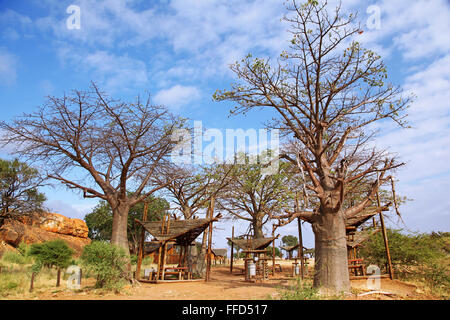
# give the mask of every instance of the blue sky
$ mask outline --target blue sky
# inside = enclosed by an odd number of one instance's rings
[[[86,89],[91,81],[95,81],[103,90],[116,97],[131,100],[138,94],[150,93],[154,102],[167,105],[173,111],[194,120],[201,120],[206,128],[262,128],[268,112],[254,112],[245,117],[228,118],[229,103],[214,103],[211,96],[216,89],[227,88],[235,79],[227,66],[251,52],[255,56],[274,57],[286,48],[289,35],[286,31],[287,25],[280,20],[285,11],[281,0],[166,0],[154,1],[132,0],[92,1],[88,0],[52,1],[12,1],[0,0],[0,107],[2,120],[8,120],[25,112],[31,112],[45,101],[45,95],[60,95],[73,89]],[[358,10],[364,32],[357,40],[382,55],[387,64],[390,80],[418,96],[408,113],[413,129],[401,130],[388,123],[380,125],[381,132],[376,143],[397,153],[408,165],[398,172],[398,193],[413,200],[401,209],[407,229],[415,231],[449,230],[450,218],[450,39],[450,2],[443,0],[426,0],[366,1],[347,0],[344,5],[345,10]],[[83,199],[77,194],[62,188],[47,189],[47,206],[53,211],[81,219],[97,201]],[[70,15],[66,10],[71,4],[80,7],[80,29],[68,29],[66,23]],[[279,230],[281,234],[296,233],[296,225],[291,225]],[[223,224],[217,232],[224,235],[232,233],[229,224]],[[306,245],[311,247],[313,243],[312,233],[307,226]],[[373,25],[373,9],[380,11],[379,25]],[[8,150],[1,150],[0,156],[9,157]],[[224,241],[218,240],[217,246],[224,245]],[[332,7],[337,1],[329,1]]]

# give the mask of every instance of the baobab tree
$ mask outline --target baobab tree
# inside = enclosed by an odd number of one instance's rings
[[[198,167],[190,166],[186,166],[180,169],[180,175],[165,187],[173,201],[178,206],[178,210],[182,213],[184,219],[194,219],[196,214],[208,207],[212,198],[220,195],[223,189],[228,184],[228,175],[232,169],[221,166]],[[188,265],[192,272],[203,275],[206,270],[205,257],[206,253],[207,233],[203,233],[201,252],[198,254],[196,246],[190,246],[188,253]]]
[[[228,212],[233,218],[249,222],[252,228],[254,238],[264,238],[263,226],[271,220],[272,216],[281,213],[287,208],[293,200],[293,194],[291,189],[293,180],[293,174],[291,171],[291,164],[286,162],[280,163],[278,167],[278,171],[271,174],[265,174],[265,168],[270,158],[266,151],[259,155],[260,161],[252,161],[248,155],[241,154],[237,155],[247,159],[240,164],[228,165],[231,169],[228,179],[229,182],[222,192],[222,196],[218,199],[219,207],[223,210]]]
[[[32,114],[25,114],[9,123],[2,121],[0,127],[5,133],[0,140],[5,144],[13,143],[19,156],[31,162],[41,162],[47,169],[47,177],[56,180],[71,189],[81,190],[85,198],[100,198],[109,204],[113,212],[113,220],[111,242],[129,251],[127,232],[128,213],[131,207],[145,200],[169,183],[174,174],[169,157],[173,143],[171,135],[181,122],[163,107],[151,105],[149,98],[142,102],[139,96],[134,103],[128,103],[113,99],[101,92],[93,82],[88,91],[74,91],[71,95],[60,97],[48,97],[47,102]]]
[[[401,89],[387,82],[386,66],[379,55],[362,47],[358,40],[361,28],[356,22],[356,15],[342,15],[340,6],[328,13],[328,4],[312,0],[300,5],[298,1],[292,0],[287,3],[288,14],[285,18],[293,38],[287,50],[275,61],[248,56],[230,67],[240,80],[228,90],[218,90],[213,97],[218,101],[227,100],[238,103],[231,112],[235,114],[245,113],[256,108],[271,108],[274,112],[274,118],[268,125],[280,129],[291,137],[294,144],[293,152],[282,155],[304,173],[305,188],[316,205],[312,208],[303,207],[290,214],[290,219],[300,218],[311,222],[315,238],[315,270],[314,285],[324,291],[349,291],[350,287],[346,247],[345,220],[359,213],[366,208],[373,205],[378,188],[391,178],[391,172],[401,165],[396,158],[384,150],[378,150],[373,145],[374,129],[377,123],[391,121],[403,127],[407,126],[405,119],[405,112],[412,98],[404,96]],[[364,196],[351,206],[345,207],[347,186],[356,184],[369,181]],[[386,205],[376,205],[379,211]]]
[[[218,172],[214,166],[210,167],[187,167],[179,168],[179,174],[177,178],[172,180],[165,188],[175,203],[185,219],[191,219],[199,210],[207,208],[212,197],[216,197],[227,184],[230,169]]]

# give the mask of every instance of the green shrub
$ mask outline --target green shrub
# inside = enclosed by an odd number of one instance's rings
[[[268,257],[272,257],[273,251],[272,246],[268,246],[266,249],[266,254]],[[275,247],[275,257],[282,257],[282,254],[279,248],[277,247]]]
[[[149,265],[153,263],[153,257],[151,256],[147,256],[142,259],[142,264],[145,265]],[[137,265],[137,261],[138,259],[137,255],[130,255],[130,261],[132,265]]]
[[[22,241],[17,248],[18,251],[21,255],[25,257],[29,257],[30,255],[30,250],[31,246]]]
[[[64,240],[57,240],[49,241],[41,243],[32,244],[28,254],[33,257],[34,257],[37,263],[45,267],[50,267],[54,266],[58,268],[67,268],[70,264],[74,252],[67,244]]]
[[[405,234],[400,230],[387,229],[387,233],[391,258],[394,267],[417,266],[446,256],[443,250],[443,239],[427,234],[422,234],[418,233],[412,234]],[[364,243],[359,252],[360,256],[364,258],[369,264],[374,264],[380,266],[384,266],[386,262],[385,246],[381,232],[377,233]]]
[[[437,291],[442,290],[447,292],[447,295],[450,290],[450,277],[448,273],[448,268],[445,264],[433,261],[429,263],[422,269],[422,273],[425,281],[432,291]]]
[[[433,292],[448,292],[450,286],[450,282],[448,272],[448,261],[445,261],[448,256],[450,239],[450,234],[445,232],[419,233],[404,233],[400,230],[387,229],[387,233],[392,263],[394,267],[394,274],[401,279],[410,280],[418,280],[423,283]],[[386,259],[385,247],[381,232],[379,232],[366,241],[360,249],[359,254],[369,264],[373,264],[385,267]]]
[[[11,281],[6,284],[6,289],[9,290],[14,289],[18,287],[18,283]]]
[[[125,283],[125,278],[127,275],[127,267],[129,262],[129,258],[123,249],[104,241],[94,241],[90,244],[85,246],[81,258],[82,265],[89,272],[91,272],[97,275],[96,287],[101,288],[110,289],[115,291],[119,291]]]
[[[153,256],[148,256],[144,258],[142,262],[143,265],[149,265],[153,263]]]

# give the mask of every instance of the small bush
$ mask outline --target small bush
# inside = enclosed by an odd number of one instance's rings
[[[18,283],[11,281],[7,283],[5,287],[6,287],[7,290],[11,290],[16,288],[18,287]]]
[[[18,252],[23,256],[25,257],[29,257],[30,255],[29,256],[30,249],[30,245],[29,245],[22,241],[17,248]]]
[[[85,246],[81,258],[82,265],[85,267],[88,272],[91,272],[97,275],[96,287],[119,291],[125,283],[125,278],[127,274],[127,267],[130,260],[123,249],[104,241],[94,241],[90,244]]]
[[[389,244],[391,258],[394,269],[395,276],[403,280],[418,281],[425,284],[433,293],[448,292],[450,286],[450,282],[448,272],[448,257],[450,238],[450,234],[446,232],[418,233],[405,233],[400,230],[387,229],[387,233]],[[384,242],[380,231],[364,243],[359,252],[360,256],[364,258],[368,264],[374,264],[380,266],[384,266],[386,262]]]
[[[49,241],[41,243],[36,243],[32,245],[29,251],[29,255],[33,256],[37,262],[41,265],[46,267],[50,267],[54,266],[58,268],[65,268],[69,266],[72,259],[72,256],[74,251],[69,247],[65,241],[59,239],[57,240]]]
[[[450,277],[448,273],[448,267],[444,264],[437,262],[432,261],[428,264],[422,269],[422,273],[425,281],[432,291],[437,291],[442,290],[448,293],[450,290]]]
[[[389,243],[391,259],[394,266],[414,266],[443,257],[444,253],[442,249],[443,245],[443,240],[431,235],[422,233],[406,234],[399,230],[387,229],[387,235]],[[368,263],[383,266],[386,262],[386,256],[384,243],[382,233],[378,232],[362,245],[360,255],[365,258]]]

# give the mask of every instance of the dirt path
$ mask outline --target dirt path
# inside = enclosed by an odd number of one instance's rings
[[[145,283],[132,287],[126,287],[122,294],[104,293],[90,289],[96,280],[92,279],[83,280],[83,289],[78,292],[63,288],[59,290],[51,289],[42,291],[37,289],[34,293],[27,293],[15,299],[64,300],[104,300],[112,299],[119,300],[248,300],[278,298],[281,290],[292,284],[292,279],[285,278],[288,274],[279,274],[276,279],[272,279],[263,283],[245,283],[243,274],[237,272],[230,274],[229,267],[213,267],[210,282],[201,281],[197,282],[165,283],[153,284]],[[362,299],[367,300],[378,299],[433,299],[417,292],[415,286],[396,280],[382,279],[380,290],[391,294],[390,295],[378,294],[360,296],[356,295],[370,291],[367,287],[367,280],[352,280],[352,286],[353,294],[343,297],[343,299]]]
[[[76,293],[66,290],[56,293],[39,295],[39,299],[56,299],[60,300],[69,299],[108,299],[159,300],[247,300],[275,298],[279,295],[278,288],[288,285],[289,280],[272,280],[261,283],[248,283],[244,281],[244,275],[236,273],[230,275],[228,266],[227,267],[213,268],[210,282],[199,281],[197,282],[163,283],[156,284],[142,283],[138,286],[131,288],[127,288],[127,293],[118,295],[114,294],[108,294],[101,296],[93,295],[88,292],[80,292]]]

